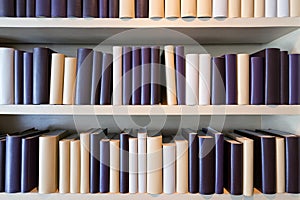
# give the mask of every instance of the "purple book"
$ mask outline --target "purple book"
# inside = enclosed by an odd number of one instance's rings
[[[141,104],[144,105],[150,105],[150,98],[151,92],[150,92],[151,74],[151,48],[147,47],[142,47],[141,50],[142,64],[141,65],[141,78],[142,76],[141,83]]]
[[[292,105],[299,105],[300,103],[300,54],[290,54],[289,57],[289,104]]]
[[[16,17],[25,17],[26,15],[26,0],[16,0]]]
[[[136,13],[135,11],[136,18],[148,18],[148,11],[149,1],[147,0],[135,0],[136,10],[135,9]]]
[[[5,156],[6,152],[6,141],[5,137],[2,136],[0,139],[0,192],[5,192],[5,166],[6,154]]]
[[[130,47],[123,47],[123,76],[122,74],[123,82],[123,105],[131,105],[132,103],[131,97],[132,93],[132,48]]]
[[[283,105],[288,105],[289,103],[289,59],[288,52],[286,51],[281,51],[281,55],[280,62],[281,62],[280,69],[280,104]]]
[[[110,161],[109,163],[110,155],[110,144],[109,139],[102,139],[100,142],[100,174],[99,172],[100,176],[99,182],[100,180],[99,187],[99,192],[102,193],[108,193],[109,191],[109,187],[110,169]]]
[[[128,193],[129,191],[129,131],[127,130],[120,134],[120,193]]]
[[[141,48],[139,47],[133,47],[132,50],[132,105],[141,105]]]
[[[82,0],[68,0],[67,5],[67,17],[82,17]]]
[[[185,66],[185,60],[184,47],[182,46],[176,46],[175,49],[175,59],[176,77],[176,85],[177,91],[176,89],[177,95],[178,105],[185,105]]]
[[[26,17],[35,17],[35,0],[26,0]]]
[[[212,59],[212,95],[212,105],[225,105],[226,101],[225,82],[225,59],[222,57],[215,57],[213,58]]]
[[[0,17],[15,17],[15,1],[13,0],[0,0]]]
[[[97,18],[98,16],[98,0],[83,0],[83,17],[86,18]]]
[[[99,18],[108,18],[109,16],[109,4],[108,0],[99,0]]]
[[[109,18],[119,18],[119,0],[109,0]]]
[[[264,83],[265,85],[264,76],[264,58],[260,57],[251,57],[251,63],[250,67],[251,73],[251,78],[250,83],[251,81],[250,88],[250,104],[253,105],[260,105],[264,104],[264,93],[265,95],[264,88]]]
[[[14,57],[14,76],[15,74],[14,82],[14,89],[15,94],[14,103],[17,104],[23,104],[23,88],[24,90],[23,83],[24,83],[23,78],[24,56],[24,52],[19,50],[15,50]]]
[[[111,104],[112,88],[112,66],[113,58],[112,54],[104,53],[103,52],[102,67],[102,73],[101,82],[100,101],[100,105],[109,105]]]
[[[151,88],[150,100],[150,104],[152,105],[156,105],[160,103],[160,63],[160,47],[158,46],[154,46],[152,47],[151,48],[151,84],[150,88]]]
[[[96,51],[94,51],[93,54],[93,60],[92,75],[91,94],[91,105],[99,105],[100,101],[101,80],[102,76],[102,60],[103,56],[102,52]]]
[[[186,131],[188,134],[188,141],[189,145],[188,150],[188,161],[189,173],[188,171],[189,180],[188,189],[189,193],[198,193],[199,191],[199,145],[198,134],[189,130]]]
[[[36,12],[36,17],[51,17],[51,0],[36,0],[36,8],[35,6]]]
[[[229,105],[236,105],[237,103],[237,58],[236,54],[228,54],[226,55],[225,56],[225,67],[226,85],[226,90],[225,88],[226,94],[226,104]]]
[[[32,104],[33,102],[33,53],[28,52],[24,52],[23,57],[24,61],[23,65],[24,63],[23,69],[24,67],[23,82],[24,80],[23,87],[23,104]]]
[[[62,18],[67,16],[67,0],[51,0],[51,17],[53,18],[57,18],[61,17]]]

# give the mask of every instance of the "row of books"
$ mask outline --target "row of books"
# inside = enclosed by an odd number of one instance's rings
[[[73,17],[96,18],[163,18],[206,17],[244,17],[248,18],[255,17],[300,17],[300,5],[299,0],[187,0],[113,0],[25,0],[0,0],[0,17],[51,17],[55,18],[60,17]]]
[[[46,131],[40,131],[32,129],[19,133],[10,134],[1,136],[0,145],[0,191],[10,193],[23,192],[30,192],[38,186],[38,192],[43,194],[56,193],[58,188],[59,193],[140,193],[159,194],[164,193],[168,194],[179,193],[222,194],[225,188],[231,195],[239,195],[252,196],[254,187],[265,194],[286,193],[300,194],[300,136],[289,133],[270,129],[252,131],[248,130],[234,130],[234,132],[222,133],[210,128],[195,131],[185,128],[179,134],[171,136],[165,136],[160,132],[152,132],[145,129],[135,130],[127,129],[117,134],[108,133],[108,129],[92,129],[79,134],[72,134],[66,130]]]
[[[77,58],[66,57],[47,48],[34,48],[33,53],[9,48],[0,48],[0,104],[39,104],[94,105],[223,105],[300,105],[300,54],[291,54],[276,48],[268,48],[252,54],[228,54],[218,57],[211,58],[211,54],[189,54],[185,55],[183,46],[165,46],[161,51],[160,46],[142,47],[127,47],[114,46],[111,54],[84,48],[77,49]]]

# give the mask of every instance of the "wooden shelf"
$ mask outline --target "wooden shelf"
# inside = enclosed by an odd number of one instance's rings
[[[188,37],[192,38],[201,44],[244,43],[251,43],[255,44],[262,43],[267,43],[300,28],[300,17],[294,18],[238,18],[216,19],[201,19],[195,18],[181,19],[161,19],[157,20],[149,19],[118,19],[80,18],[0,18],[0,43],[34,43],[49,44],[53,43],[76,44],[97,44],[114,35],[136,28],[146,29],[143,33],[131,34],[134,33],[118,35],[117,38],[111,40],[111,42],[119,42],[118,37],[125,41],[130,41],[130,44],[148,43],[153,44],[185,44],[187,41],[186,37],[178,37],[181,33]],[[166,28],[180,32],[180,34],[167,34],[158,28]],[[148,30],[153,28],[153,32]]]

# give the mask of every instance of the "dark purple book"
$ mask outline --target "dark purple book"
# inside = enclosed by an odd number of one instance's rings
[[[23,57],[24,62],[23,69],[23,91],[23,104],[32,104],[33,102],[33,53],[28,52],[24,52]]]
[[[1,137],[3,138],[0,138],[0,192],[5,192],[5,163],[6,157],[5,159],[6,155],[5,156],[6,152],[6,141],[5,137]]]
[[[109,0],[109,18],[119,18],[119,0]]]
[[[151,48],[151,84],[150,88],[151,92],[150,97],[150,104],[152,105],[156,105],[160,103],[160,81],[160,47],[158,46],[154,46],[152,47]]]
[[[188,161],[189,173],[188,171],[189,180],[188,189],[189,193],[198,193],[199,191],[199,146],[199,141],[197,132],[194,132],[190,130],[182,130],[185,131],[188,135],[188,144],[189,142],[188,151]]]
[[[184,47],[182,46],[176,46],[175,49],[175,60],[176,78],[176,88],[178,105],[185,105],[185,86],[186,88],[185,79],[185,60]]]
[[[67,17],[78,17],[78,18],[82,17],[82,0],[68,0],[67,3]]]
[[[226,54],[225,57],[225,65],[226,87],[225,92],[226,90],[226,104],[229,105],[236,105],[237,103],[237,58],[236,54]]]
[[[102,193],[108,193],[109,191],[109,187],[110,169],[110,144],[109,139],[102,139],[100,142],[100,175],[99,192]]]
[[[15,17],[15,0],[0,0],[0,17]]]
[[[141,58],[142,62],[141,67],[141,105],[150,105],[150,100],[151,90],[150,92],[151,86],[151,48],[147,47],[142,47],[141,50]]]
[[[288,105],[289,103],[289,59],[288,52],[286,51],[281,51],[280,58],[281,65],[280,66],[280,103],[282,105]]]
[[[98,10],[98,0],[83,0],[83,17],[86,18],[98,18],[99,15]]]
[[[36,17],[51,17],[51,0],[36,0],[35,9],[36,12],[35,13]]]
[[[131,105],[132,103],[132,97],[131,99],[132,93],[132,48],[130,47],[123,47],[123,76],[122,74],[123,82],[123,105]]]
[[[129,132],[130,131],[126,130],[124,132],[120,134],[120,193],[128,193],[129,191]]]
[[[26,0],[26,17],[35,17],[35,0]]]
[[[26,15],[26,0],[16,0],[16,17],[25,17]]]
[[[99,0],[99,18],[108,18],[109,16],[109,1],[107,0]]]
[[[262,57],[251,57],[251,61],[250,68],[251,72],[250,85],[250,104],[253,105],[263,105],[265,101],[264,99],[265,89],[264,85],[265,83],[264,77],[265,79],[264,70],[264,58]]]
[[[135,14],[136,18],[148,18],[149,15],[148,14],[149,1],[147,0],[135,0],[136,9],[135,10]]]
[[[300,54],[290,54],[289,57],[289,104],[292,105],[299,105],[300,103]]]
[[[141,105],[141,70],[141,48],[139,47],[133,47],[132,50],[132,105]]]
[[[212,58],[212,90],[211,88],[212,96],[212,105],[225,105],[226,103],[226,95],[225,88],[226,90],[225,79],[225,59],[222,57],[216,57]]]
[[[113,54],[103,53],[102,66],[101,89],[100,94],[100,105],[109,105],[111,104],[112,88],[112,72],[113,58]]]
[[[24,52],[19,50],[15,50],[14,55],[14,95],[15,93],[14,102],[16,104],[23,104],[23,88],[24,90],[23,83],[24,83],[23,79],[24,59]]]
[[[51,0],[51,17],[54,18],[62,18],[67,16],[67,0]]]
[[[100,93],[101,87],[102,69],[102,60],[103,56],[102,52],[96,51],[94,51],[93,54],[93,58],[92,75],[91,94],[91,105],[99,105],[100,103]]]

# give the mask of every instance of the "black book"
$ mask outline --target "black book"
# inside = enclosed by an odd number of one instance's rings
[[[99,189],[100,193],[108,193],[109,191],[109,187],[110,169],[110,161],[109,163],[110,157],[110,140],[108,139],[102,139],[100,142],[100,178]]]
[[[23,82],[24,80],[23,87],[23,103],[26,104],[32,104],[33,102],[33,53],[28,52],[24,52],[23,57],[24,64],[23,67]]]
[[[280,104],[283,105],[288,105],[289,103],[289,59],[288,52],[286,51],[281,51],[280,58],[280,63],[281,61],[280,68]]]
[[[119,0],[109,0],[109,18],[119,18]]]
[[[15,50],[14,55],[14,91],[15,95],[14,102],[16,104],[23,104],[23,89],[24,89],[23,85],[24,81],[23,82],[23,77],[24,57],[24,52],[19,50]]]
[[[141,105],[150,105],[150,91],[151,73],[151,63],[150,65],[151,59],[151,48],[147,47],[142,47],[141,50],[141,90]]]
[[[15,17],[15,0],[0,0],[0,17]]]
[[[120,135],[120,193],[128,193],[129,191],[129,140],[130,134],[129,136],[130,130],[124,130]]]
[[[52,18],[61,17],[66,17],[67,15],[67,0],[51,0],[51,16]]]
[[[35,8],[36,12],[34,13],[36,13],[36,17],[51,17],[51,0],[36,0]]]
[[[26,0],[26,17],[35,17],[35,0]]]
[[[211,91],[212,105],[225,105],[226,101],[226,95],[225,88],[226,90],[225,79],[225,59],[222,57],[215,57],[213,58],[212,59],[212,87]]]
[[[78,17],[78,18],[82,17],[82,0],[68,0],[67,3],[67,17]]]
[[[83,0],[83,17],[85,18],[94,17],[94,18],[98,17],[98,0]]]
[[[136,18],[148,18],[149,14],[148,15],[149,0],[135,0],[136,9],[135,10],[135,14]]]
[[[5,192],[5,168],[6,152],[6,139],[5,137],[1,137],[0,140],[0,192]]]
[[[94,51],[93,54],[93,59],[92,74],[91,93],[91,105],[99,105],[100,101],[101,80],[102,76],[102,62],[103,56],[102,52],[96,51]]]
[[[109,105],[111,104],[112,88],[112,72],[113,58],[112,54],[105,53],[103,54],[102,71],[101,83],[100,100],[100,105]]]
[[[16,0],[16,17],[25,17],[26,15],[26,0]]]

